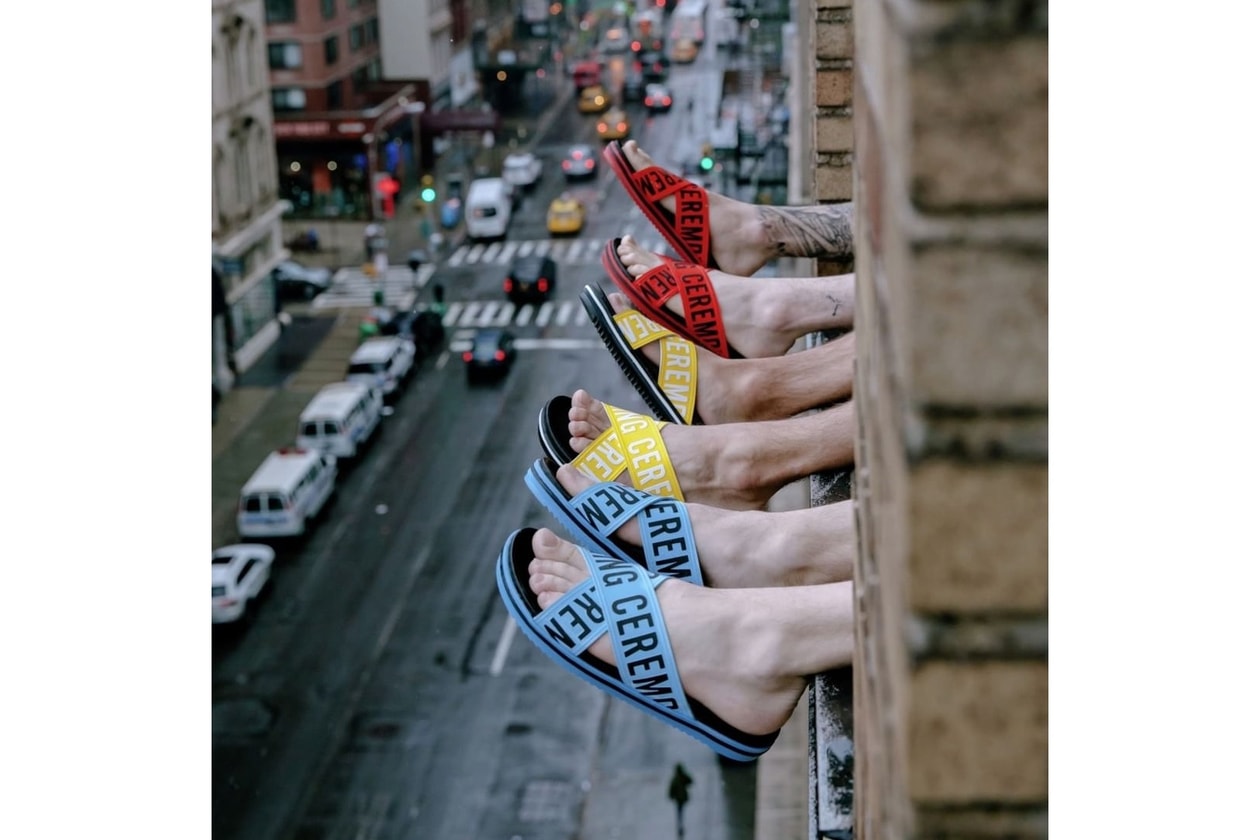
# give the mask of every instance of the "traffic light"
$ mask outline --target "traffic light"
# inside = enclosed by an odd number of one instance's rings
[[[706,143],[702,148],[702,153],[699,164],[701,172],[710,172],[714,166],[714,160],[712,146]]]
[[[421,180],[421,187],[420,198],[425,203],[432,203],[436,198],[437,194],[433,185],[435,180],[432,175],[424,175]]]

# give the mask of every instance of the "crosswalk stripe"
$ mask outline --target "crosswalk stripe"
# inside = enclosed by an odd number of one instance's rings
[[[506,327],[512,320],[514,313],[512,305],[506,305],[501,307],[499,312],[493,321],[493,325],[497,327]]]
[[[565,300],[560,305],[555,321],[558,326],[565,326],[568,322],[570,314],[574,307],[573,301],[569,300]]]
[[[504,247],[499,255],[498,262],[501,264],[507,264],[511,259],[517,250],[519,243],[515,241],[509,241],[504,243]]]
[[[472,326],[476,320],[480,312],[481,302],[471,302],[466,305],[464,312],[458,323],[461,327]]]
[[[529,241],[522,241],[519,246],[518,255],[522,257],[530,255],[536,243],[533,239]]]
[[[554,308],[554,304],[550,301],[544,301],[540,307],[535,322],[537,326],[542,327],[547,326]]]
[[[517,314],[515,321],[516,326],[522,327],[529,323],[534,314],[535,310],[532,304],[525,304],[520,309]]]
[[[468,245],[460,245],[450,256],[447,260],[447,265],[454,267],[458,267],[462,265],[467,256],[470,249]]]
[[[481,327],[485,327],[490,325],[495,315],[498,308],[501,304],[497,304],[492,302],[485,305],[480,317],[477,321],[477,326]]]
[[[479,262],[485,249],[485,245],[482,243],[477,243],[471,247],[467,259],[468,262]]]
[[[498,242],[494,242],[487,247],[483,255],[483,262],[492,262],[500,249],[502,248],[502,243]]]
[[[461,302],[455,302],[448,305],[447,311],[443,319],[443,326],[447,328],[453,327],[456,323],[459,316],[462,311],[463,305]]]

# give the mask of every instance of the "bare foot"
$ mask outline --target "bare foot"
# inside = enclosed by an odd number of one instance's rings
[[[713,259],[724,271],[749,278],[777,254],[753,205],[732,199],[707,189],[709,205],[710,247]],[[636,172],[651,166],[655,163],[632,139],[621,143],[621,147]],[[662,205],[672,213],[675,206],[674,197],[662,199]]]
[[[843,501],[836,504],[783,512],[732,511],[692,502],[686,504],[706,586],[721,588],[744,588],[805,585],[852,580],[856,541],[851,501]],[[566,464],[558,468],[557,479],[572,497],[596,485],[595,480]],[[615,535],[630,545],[643,546],[642,534],[637,520],[624,524]]]
[[[661,430],[661,436],[685,500],[732,510],[755,510],[764,508],[769,499],[787,482],[773,486],[760,485],[755,478],[752,461],[756,454],[756,447],[739,440],[738,430],[749,431],[746,424],[688,426],[668,423]],[[573,394],[569,415],[570,448],[575,452],[581,452],[612,426],[603,404],[583,389]],[[630,484],[629,473],[623,475],[617,480]]]
[[[708,273],[720,306],[722,323],[730,346],[744,356],[750,358],[777,356],[787,352],[802,333],[779,327],[789,314],[776,302],[790,300],[777,293],[777,284],[740,277],[712,269]],[[625,236],[620,241],[617,251],[622,264],[632,276],[638,277],[665,262],[660,256],[646,249],[631,236]],[[681,317],[684,311],[681,297],[676,295],[666,300],[665,307]]]
[[[852,587],[850,582],[807,587],[722,590],[667,579],[655,589],[678,671],[686,694],[705,705],[726,723],[749,734],[768,734],[780,729],[794,711],[809,675],[851,663],[853,652]],[[579,549],[547,529],[539,529],[531,539],[535,557],[529,567],[529,585],[544,610],[591,574]],[[606,633],[588,649],[596,657],[610,664],[615,662],[611,643]]]

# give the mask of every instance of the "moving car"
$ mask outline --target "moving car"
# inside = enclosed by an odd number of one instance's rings
[[[626,29],[619,27],[612,27],[605,31],[600,47],[602,52],[607,53],[612,53],[623,52],[629,48],[630,44],[630,36]]]
[[[672,61],[680,63],[690,63],[696,60],[698,53],[698,47],[695,41],[686,38],[682,38],[674,41],[671,50],[671,56]]]
[[[540,302],[548,299],[552,296],[558,277],[557,262],[549,256],[530,255],[515,258],[504,281],[504,292],[512,303],[518,304],[529,301]]]
[[[601,83],[581,89],[578,101],[578,110],[582,113],[592,114],[601,113],[611,107],[611,97]]]
[[[630,134],[629,119],[624,109],[614,107],[604,114],[597,125],[598,136],[603,140],[610,141],[624,139]]]
[[[662,84],[654,83],[647,86],[644,97],[644,104],[648,111],[653,113],[670,111],[673,101],[669,88]]]
[[[547,217],[547,226],[550,234],[578,234],[582,229],[585,222],[585,206],[569,193],[564,193],[552,200],[549,207]]]
[[[669,73],[670,61],[663,52],[653,50],[640,53],[638,63],[645,81],[649,83],[666,81]]]
[[[502,328],[483,328],[477,330],[472,340],[472,347],[463,353],[467,380],[470,384],[487,377],[503,378],[509,372],[516,357],[514,336]]]
[[[502,178],[479,178],[472,181],[464,205],[465,223],[468,236],[474,239],[488,239],[505,238],[515,204],[514,187]]]
[[[566,178],[573,179],[594,177],[597,173],[597,159],[593,147],[588,144],[576,144],[569,147],[561,163],[561,167]]]
[[[380,334],[384,336],[398,335],[404,337],[410,337],[418,353],[431,354],[440,347],[445,337],[445,330],[440,312],[422,304],[411,309],[398,312],[391,319],[380,326]]]
[[[275,557],[274,550],[267,545],[243,543],[220,547],[212,552],[212,622],[216,624],[235,622],[247,613],[270,579],[270,571]]]
[[[602,65],[597,61],[585,61],[574,64],[572,75],[576,93],[580,94],[583,89],[600,84],[602,76]]]
[[[370,338],[360,344],[350,358],[345,378],[349,381],[363,381],[378,388],[385,397],[394,394],[413,370],[415,355],[415,346],[409,338],[397,335]]]
[[[525,189],[533,186],[541,176],[542,162],[537,156],[529,152],[516,152],[508,155],[504,160],[502,168],[502,179],[516,188]]]
[[[276,283],[279,295],[283,298],[309,300],[328,289],[331,283],[332,273],[327,267],[308,267],[291,260],[286,260],[274,268],[272,273]]]
[[[641,66],[635,61],[626,71],[622,88],[622,102],[631,102],[640,99],[644,94],[646,82]]]

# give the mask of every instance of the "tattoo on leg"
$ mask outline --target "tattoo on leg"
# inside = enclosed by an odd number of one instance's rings
[[[833,303],[833,309],[831,315],[834,318],[845,304],[845,302],[828,293],[825,297]]]
[[[810,207],[758,207],[758,216],[768,239],[774,246],[777,256],[853,260],[852,202]]]

